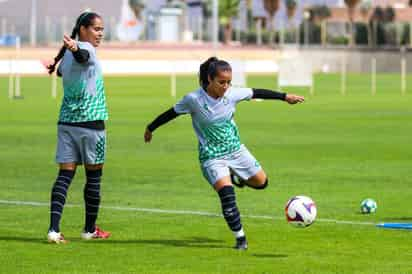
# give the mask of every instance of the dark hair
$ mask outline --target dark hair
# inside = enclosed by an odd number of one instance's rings
[[[80,29],[82,25],[86,28],[92,25],[95,18],[101,18],[101,16],[96,13],[92,12],[84,12],[77,18],[76,22],[75,27],[74,25],[70,38],[75,39],[80,33]],[[51,74],[55,71],[55,68],[58,63],[62,58],[64,55],[66,48],[67,47],[62,46],[57,55],[54,59],[54,63],[48,67],[48,73]]]
[[[209,83],[208,76],[212,79],[214,79],[218,73],[218,72],[223,71],[232,71],[232,69],[229,63],[223,60],[220,60],[216,57],[210,57],[210,58],[200,65],[199,72],[199,82],[203,89],[206,89]]]

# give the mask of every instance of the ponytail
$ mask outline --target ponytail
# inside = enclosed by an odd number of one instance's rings
[[[209,84],[209,80],[208,78],[214,79],[219,71],[232,71],[231,67],[229,63],[223,60],[220,60],[216,57],[210,57],[210,58],[200,65],[199,72],[199,83],[205,91]]]
[[[97,14],[92,12],[84,12],[77,18],[76,23],[72,31],[70,38],[75,39],[78,34],[79,36],[80,32],[80,27],[82,26],[87,27],[91,25],[92,25],[93,21],[96,17],[101,17]],[[63,57],[66,50],[66,46],[62,46],[59,51],[57,55],[54,59],[54,63],[49,65],[47,68],[50,75],[55,71],[56,66]]]
[[[55,70],[55,68],[56,66],[63,57],[66,50],[66,47],[62,46],[59,51],[57,55],[54,59],[54,63],[48,66],[48,73],[51,75]],[[70,37],[73,39],[77,38],[76,37],[77,32],[78,34],[78,29],[77,24],[73,29]]]

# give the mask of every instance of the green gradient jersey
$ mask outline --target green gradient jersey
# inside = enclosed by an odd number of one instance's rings
[[[238,102],[251,99],[253,93],[252,89],[246,88],[232,88],[228,89],[223,97],[216,99],[210,97],[201,87],[199,89],[188,94],[174,106],[175,112],[181,114],[190,113],[192,120],[192,124],[199,142],[199,160],[202,162],[229,154],[240,149],[240,139],[238,129],[233,118],[235,111],[235,107]]]
[[[62,75],[64,94],[60,111],[59,121],[71,123],[102,120],[107,120],[108,118],[102,73],[100,64],[96,57],[96,50],[89,42],[77,42],[80,48],[89,51],[89,59],[86,63],[80,64],[75,60],[71,51],[67,50],[66,51],[58,69]]]

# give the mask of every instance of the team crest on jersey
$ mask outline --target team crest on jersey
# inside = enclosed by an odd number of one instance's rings
[[[208,103],[204,103],[203,107],[207,112],[211,112],[207,104]]]
[[[229,101],[227,97],[225,95],[222,100],[222,101],[224,105],[228,105]]]

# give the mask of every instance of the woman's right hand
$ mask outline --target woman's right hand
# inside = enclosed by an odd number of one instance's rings
[[[148,143],[151,141],[152,137],[152,132],[147,129],[146,128],[144,135],[144,140],[147,144]]]
[[[64,46],[69,50],[73,52],[76,52],[78,50],[78,46],[76,41],[69,36],[65,34],[64,33],[63,40]]]

